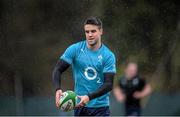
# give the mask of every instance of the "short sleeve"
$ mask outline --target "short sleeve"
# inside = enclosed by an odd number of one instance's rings
[[[122,88],[123,87],[122,82],[122,78],[119,78],[118,83],[119,83],[119,87]]]
[[[104,73],[116,73],[116,62],[114,54],[111,54],[104,62],[103,74]]]
[[[74,57],[75,59],[76,49],[76,45],[74,44],[68,47],[60,58],[61,59],[62,59],[67,62],[67,63],[72,64]]]
[[[120,88],[125,89],[126,85],[125,86],[126,82],[126,81],[124,77],[120,77],[118,81],[119,85]]]

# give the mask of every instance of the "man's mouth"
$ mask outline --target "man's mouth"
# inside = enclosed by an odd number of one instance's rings
[[[92,39],[87,39],[90,40],[94,40],[94,38],[90,38]]]

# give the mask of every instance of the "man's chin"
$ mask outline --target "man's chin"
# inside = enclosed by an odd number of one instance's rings
[[[96,43],[87,43],[91,46],[97,45],[96,44]]]
[[[90,41],[88,41],[88,44],[91,46],[93,46],[97,43]]]

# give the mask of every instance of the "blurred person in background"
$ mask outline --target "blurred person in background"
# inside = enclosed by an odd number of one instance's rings
[[[140,116],[141,114],[141,108],[140,101],[143,97],[148,96],[151,92],[151,86],[147,83],[146,83],[145,79],[141,78],[138,74],[138,67],[137,63],[131,62],[129,62],[126,67],[125,70],[125,75],[119,78],[117,86],[116,85],[113,91],[113,92],[116,98],[119,102],[124,102],[125,104],[125,115],[128,116]]]

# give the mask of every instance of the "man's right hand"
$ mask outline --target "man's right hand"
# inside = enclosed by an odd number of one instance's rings
[[[60,97],[61,97],[63,93],[62,90],[57,90],[56,93],[55,99],[56,103],[56,107],[59,108],[60,104],[59,101],[60,103]]]

